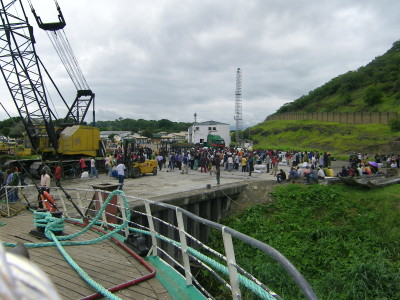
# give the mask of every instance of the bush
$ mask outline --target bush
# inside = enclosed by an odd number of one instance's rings
[[[367,88],[364,98],[364,102],[369,106],[374,106],[382,102],[383,94],[380,88],[374,86]]]
[[[393,119],[389,120],[389,126],[392,131],[400,131],[400,119],[398,118]]]

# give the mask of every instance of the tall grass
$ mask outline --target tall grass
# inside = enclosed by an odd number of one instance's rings
[[[273,203],[256,205],[239,214],[223,221],[223,223],[270,245],[277,249],[290,260],[302,273],[309,282],[320,299],[400,299],[400,199],[398,185],[388,187],[377,190],[363,190],[340,185],[334,186],[321,186],[286,185],[278,187],[272,192],[276,199]],[[279,265],[261,253],[236,241],[235,250],[239,264],[250,270],[260,279],[285,299],[303,299],[300,291],[288,277]],[[220,237],[211,237],[212,246],[221,247]]]

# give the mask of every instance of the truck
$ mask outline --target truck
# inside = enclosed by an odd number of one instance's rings
[[[216,148],[221,149],[225,148],[225,142],[223,138],[221,136],[217,135],[208,134],[207,138],[207,142],[204,143],[204,146],[212,148]]]

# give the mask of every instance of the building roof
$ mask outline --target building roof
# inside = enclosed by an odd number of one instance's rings
[[[219,122],[211,120],[209,121],[202,122],[198,122],[194,125],[230,125],[230,124]]]

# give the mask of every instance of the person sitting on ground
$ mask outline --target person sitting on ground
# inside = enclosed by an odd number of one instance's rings
[[[323,179],[324,181],[325,177],[325,174],[322,166],[320,166],[317,175],[318,173],[318,179]]]
[[[352,177],[356,176],[356,173],[355,168],[353,168],[352,166],[348,168],[348,176]]]
[[[359,169],[357,165],[354,169],[353,167],[354,172],[354,176],[359,177],[360,175],[361,174]]]
[[[363,173],[363,169],[364,169],[362,165],[361,164],[357,166],[357,173],[358,175],[356,176],[360,176],[365,175]]]
[[[373,175],[374,174],[379,174],[379,168],[371,165],[370,168],[370,169]]]
[[[312,164],[310,172],[306,175],[307,179],[307,183],[310,183],[310,181],[318,182],[318,172]]]
[[[304,168],[299,168],[301,167],[297,166],[297,170],[298,176],[299,178],[303,178],[305,177]]]
[[[304,170],[304,177],[307,177],[310,172],[310,171],[308,164]]]
[[[397,164],[396,160],[392,159],[390,162],[390,167],[393,168],[397,168]]]
[[[330,167],[328,167],[326,175],[328,177],[335,177],[335,175],[334,170]]]
[[[288,179],[293,181],[299,178],[299,175],[296,167],[292,167],[290,172],[289,175]]]
[[[339,174],[340,177],[344,177],[348,176],[348,172],[345,166],[343,166],[341,172]]]
[[[277,178],[277,182],[280,183],[281,183],[281,182],[286,180],[286,174],[283,169],[280,169],[280,170],[279,174],[278,172],[276,176]]]
[[[364,168],[363,174],[366,175],[371,175],[372,173],[371,169],[369,165],[366,165]]]

